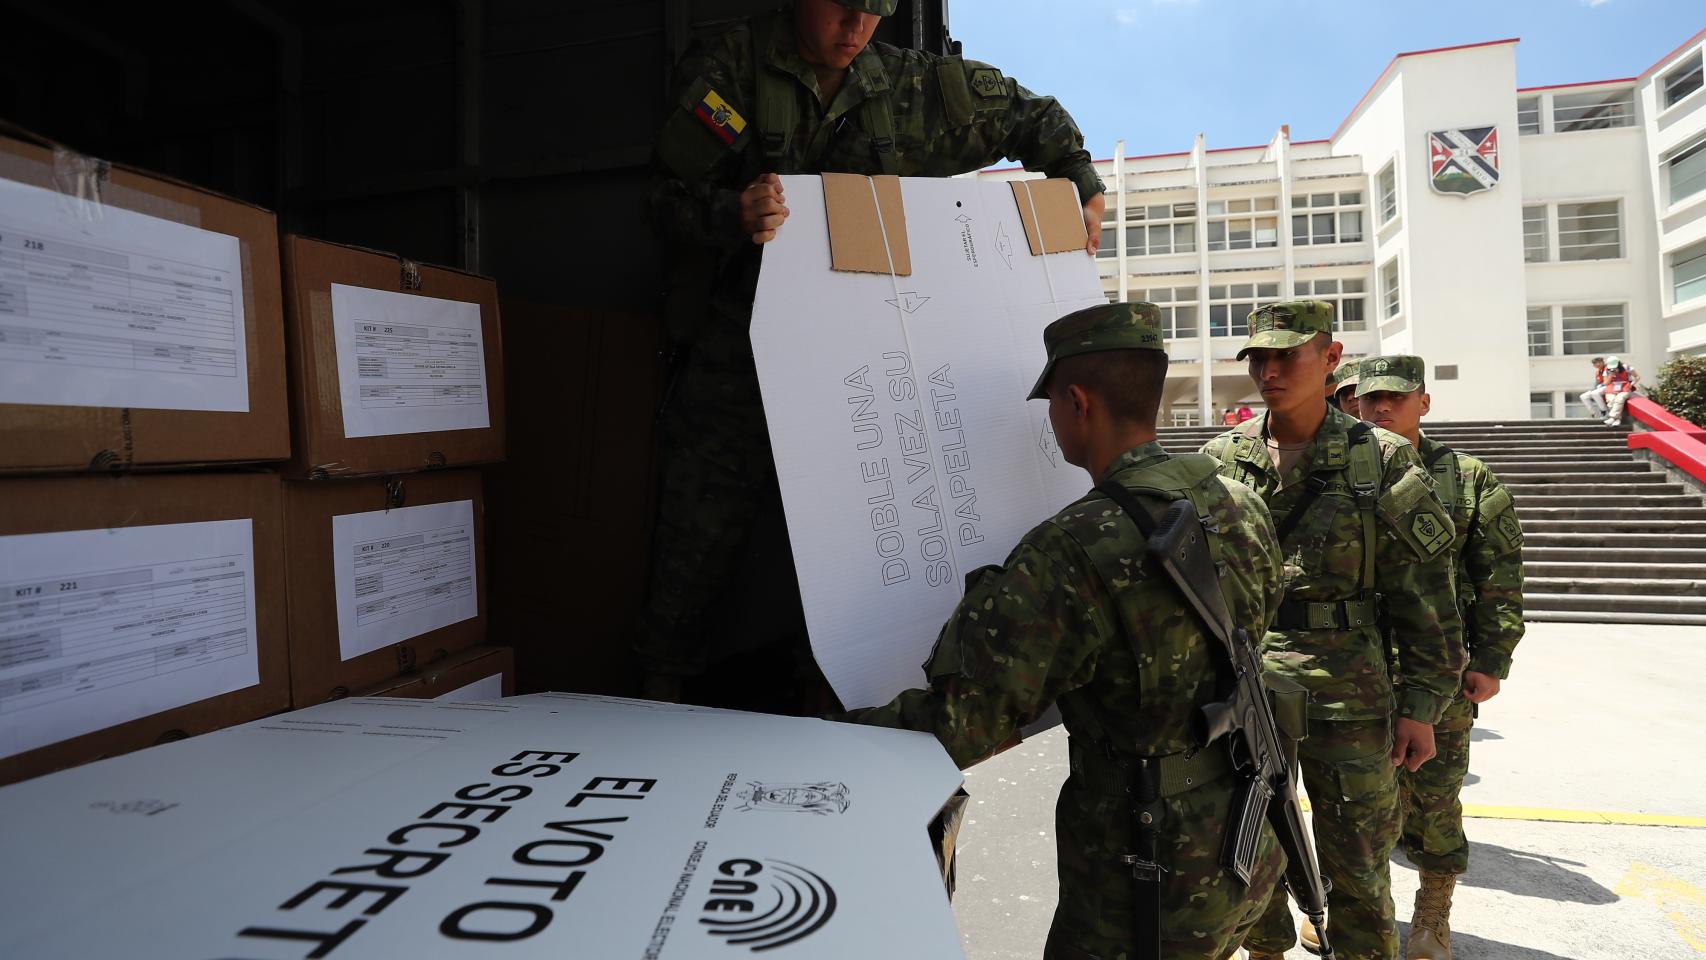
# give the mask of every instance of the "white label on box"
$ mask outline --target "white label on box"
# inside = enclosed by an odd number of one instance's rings
[[[493,700],[502,698],[503,674],[497,673],[465,685],[433,699],[440,701],[470,701]]]
[[[112,206],[73,206],[60,193],[0,178],[0,403],[247,412],[249,407],[241,250],[236,238]]]
[[[480,308],[479,304],[332,283],[331,294],[335,345],[345,436],[351,438],[483,428],[490,427]]]
[[[1043,403],[1025,399],[1044,364],[1043,328],[1068,312],[1104,302],[1092,259],[1082,251],[1032,256],[1010,185],[969,180],[901,179],[913,275],[905,277],[832,271],[823,191],[817,177],[786,177],[791,219],[765,251],[752,319],[753,348],[813,653],[843,703],[850,708],[876,705],[926,681],[920,666],[962,594],[966,573],[1001,561],[1026,532],[1093,486],[1086,472],[1063,462]]]
[[[0,536],[0,758],[258,684],[251,520],[250,519]]]
[[[472,499],[333,517],[333,558],[341,658],[347,660],[478,615],[475,558],[475,534]]]

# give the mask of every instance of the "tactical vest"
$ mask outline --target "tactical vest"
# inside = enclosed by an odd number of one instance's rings
[[[1283,600],[1272,628],[1292,631],[1341,630],[1375,626],[1378,619],[1375,585],[1377,530],[1376,517],[1382,468],[1379,445],[1371,424],[1360,422],[1348,431],[1349,444],[1343,464],[1314,462],[1305,480],[1306,490],[1286,517],[1274,518],[1283,553],[1289,557],[1297,547],[1291,535],[1324,492],[1350,493],[1360,516],[1362,561],[1358,584],[1354,596],[1319,601]],[[1232,434],[1234,479],[1255,487],[1261,481],[1246,464],[1246,458],[1268,457],[1264,439],[1241,430]]]
[[[1233,770],[1225,742],[1203,750],[1177,750],[1177,745],[1191,741],[1189,729],[1144,729],[1134,742],[1117,742],[1109,732],[1110,721],[1064,697],[1060,707],[1073,734],[1069,742],[1072,772],[1087,788],[1100,793],[1123,794],[1140,774],[1150,777],[1162,799],[1220,780]],[[1214,480],[1219,465],[1212,457],[1193,455],[1173,457],[1136,472],[1126,472],[1118,480],[1154,513],[1178,499],[1188,498],[1201,516],[1225,493]],[[1114,587],[1132,578],[1131,560],[1104,538],[1087,543],[1074,537],[1121,610],[1112,623],[1130,646],[1139,663],[1138,697],[1140,704],[1156,702],[1158,697],[1178,695],[1160,688],[1161,671],[1155,667],[1154,650],[1144,650],[1145,636],[1132,636],[1125,625],[1136,621],[1134,592]],[[1209,679],[1198,685],[1195,708],[1215,696],[1216,663],[1208,651],[1208,639],[1202,646],[1199,665]],[[1205,527],[1210,554],[1219,567],[1222,549],[1218,529]],[[1114,512],[1115,522],[1131,523],[1111,501],[1101,498],[1089,502],[1104,504]]]
[[[792,140],[798,133],[794,125],[795,77],[770,68],[764,56],[771,38],[756,28],[752,33],[756,88],[757,124],[756,137],[764,156],[765,172],[794,173],[814,172],[833,133],[826,130],[821,141],[804,159],[804,169],[781,170]],[[874,169],[885,175],[898,175],[899,160],[895,144],[891,97],[879,94],[868,97],[858,105],[859,125],[872,136]],[[855,70],[863,69],[857,60],[842,83],[871,81],[879,78],[854,76]],[[885,75],[878,81],[887,86]]]

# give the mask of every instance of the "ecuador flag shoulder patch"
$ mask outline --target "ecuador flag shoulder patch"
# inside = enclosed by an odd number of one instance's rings
[[[725,144],[730,144],[744,131],[747,121],[714,90],[708,90],[695,107],[694,113],[707,128]]]

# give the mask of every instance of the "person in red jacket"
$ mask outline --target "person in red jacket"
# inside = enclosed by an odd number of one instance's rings
[[[1609,426],[1621,426],[1623,410],[1628,398],[1633,395],[1640,381],[1638,372],[1623,363],[1617,356],[1606,357],[1605,368],[1601,376],[1604,387],[1604,398],[1607,409],[1607,415],[1603,422]]]

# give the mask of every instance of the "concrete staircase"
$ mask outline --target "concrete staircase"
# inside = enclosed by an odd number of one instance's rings
[[[1509,488],[1525,527],[1526,619],[1602,623],[1706,624],[1706,505],[1701,496],[1637,460],[1626,447],[1627,431],[1584,419],[1508,423],[1464,422],[1426,424],[1426,433],[1453,448],[1484,460]],[[1171,453],[1192,452],[1225,428],[1163,428],[1160,439]]]

